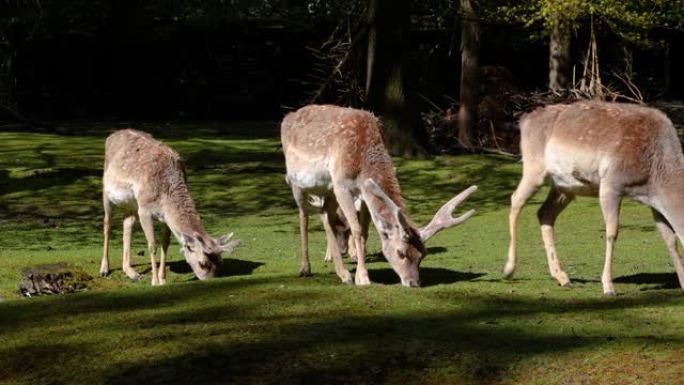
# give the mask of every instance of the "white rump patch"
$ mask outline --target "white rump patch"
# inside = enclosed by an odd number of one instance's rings
[[[129,188],[119,188],[108,186],[105,190],[105,192],[109,201],[118,206],[131,206],[135,207],[137,204],[133,190]]]

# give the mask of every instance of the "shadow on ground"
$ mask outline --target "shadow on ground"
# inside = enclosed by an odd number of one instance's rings
[[[420,271],[421,287],[427,287],[444,284],[450,284],[462,281],[470,281],[486,275],[483,273],[461,272],[442,268],[422,267]],[[399,284],[400,280],[395,271],[390,268],[382,269],[369,269],[369,276],[372,282],[389,285],[395,284]]]
[[[410,312],[405,309],[395,312],[390,303],[381,309],[349,314],[309,306],[314,301],[357,301],[363,298],[346,291],[326,291],[249,289],[274,279],[288,287],[308,280],[260,277],[247,280],[223,280],[179,285],[158,290],[77,295],[62,298],[57,306],[45,306],[45,301],[17,301],[0,305],[0,331],[6,337],[18,332],[34,331],[42,340],[1,347],[0,363],[3,372],[0,378],[24,382],[39,378],[49,378],[53,383],[79,382],[77,377],[63,370],[64,366],[84,365],[90,368],[87,374],[106,384],[193,383],[212,384],[232,383],[341,384],[420,383],[428,372],[447,370],[448,378],[463,383],[483,384],[505,379],[520,360],[577,350],[592,350],[618,342],[614,337],[595,330],[587,336],[546,327],[533,328],[516,326],[511,320],[540,317],[583,317],[595,311],[602,312],[680,304],[682,297],[671,293],[644,293],[640,296],[607,300],[569,300],[514,297],[510,298],[488,295],[459,295],[459,306],[452,306],[452,291],[408,291],[422,294],[425,301],[442,301],[445,306],[426,313]],[[55,321],[76,316],[98,320],[79,330],[79,338],[94,338],[104,333],[125,334],[129,339],[94,343],[69,343],[50,332],[50,325]],[[116,354],[118,363],[102,365],[118,349],[138,349],[160,341],[183,340],[174,351],[127,359]],[[634,342],[638,344],[648,343],[651,349],[684,343],[684,337],[674,336]],[[610,320],[619,328],[629,329],[635,317],[617,317]],[[204,300],[189,308],[182,305],[199,296]],[[290,305],[281,309],[274,306],[284,301]],[[135,318],[127,315],[136,310]]]
[[[614,279],[614,283],[622,283],[642,285],[654,285],[654,287],[645,290],[654,289],[675,289],[680,288],[677,276],[675,273],[639,273],[637,274],[618,277]]]
[[[259,267],[264,265],[264,263],[228,258],[223,258],[221,266],[218,272],[218,277],[225,277],[247,275],[251,274]],[[191,267],[184,261],[172,261],[167,264],[172,272],[179,274],[184,274],[191,273],[192,271]]]

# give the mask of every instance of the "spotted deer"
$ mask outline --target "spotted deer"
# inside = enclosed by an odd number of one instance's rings
[[[509,220],[510,232],[510,243],[504,275],[508,277],[513,274],[516,264],[517,219],[525,202],[547,181],[551,186],[549,194],[538,213],[550,273],[563,287],[571,284],[557,257],[553,229],[556,218],[576,196],[598,196],[605,223],[606,240],[604,266],[601,279],[605,295],[615,295],[612,280],[613,249],[618,233],[618,220],[621,198],[626,196],[651,207],[656,226],[664,240],[677,274],[680,285],[684,289],[684,269],[677,247],[677,236],[681,242],[684,236],[684,157],[679,139],[671,121],[658,110],[640,105],[585,101],[567,105],[553,105],[538,109],[524,116],[520,122],[523,175],[518,187],[512,195]]]
[[[281,136],[287,171],[286,179],[292,190],[295,201],[299,208],[300,232],[302,249],[300,275],[305,276],[310,274],[310,265],[308,252],[308,219],[311,197],[322,199],[322,209],[328,249],[332,256],[337,275],[345,283],[361,285],[370,284],[365,261],[365,245],[362,226],[363,219],[357,213],[354,200],[359,199],[364,203],[381,239],[383,254],[400,278],[403,286],[420,287],[419,266],[425,255],[424,243],[433,235],[439,231],[462,223],[474,214],[474,209],[454,219],[451,214],[455,207],[476,190],[477,186],[472,186],[454,197],[440,209],[428,225],[419,229],[408,218],[390,157],[383,143],[377,119],[370,112],[330,105],[309,105],[287,115],[281,124]],[[355,278],[344,267],[334,230],[338,205],[344,214],[351,230],[357,263]]]
[[[216,240],[209,236],[205,230],[188,191],[184,164],[176,152],[159,142],[147,133],[125,128],[112,134],[106,139],[103,182],[104,230],[104,248],[100,271],[101,276],[106,276],[109,272],[109,262],[108,258],[112,205],[118,206],[123,212],[123,271],[130,278],[136,280],[141,277],[131,266],[131,239],[133,226],[138,216],[146,238],[151,261],[151,285],[165,285],[165,263],[171,231],[182,246],[182,251],[196,276],[201,280],[215,276],[221,261],[221,252],[231,252],[240,242],[236,240],[230,240],[232,234]],[[163,228],[159,269],[156,264],[156,244],[153,227],[154,218],[164,223]]]

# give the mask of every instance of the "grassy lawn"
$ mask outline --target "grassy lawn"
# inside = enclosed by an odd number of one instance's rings
[[[562,214],[556,227],[559,256],[575,286],[563,289],[549,276],[535,213],[545,194],[540,192],[522,214],[520,230],[520,261],[514,280],[501,280],[508,242],[508,198],[516,186],[522,167],[513,159],[493,156],[437,157],[427,160],[395,161],[409,211],[416,222],[423,224],[443,202],[472,183],[481,187],[460,209],[476,208],[477,214],[463,225],[436,235],[428,245],[429,256],[422,264],[423,289],[405,289],[379,253],[378,237],[372,232],[369,248],[371,287],[343,286],[330,266],[322,261],[325,250],[323,228],[314,216],[310,239],[314,277],[298,278],[299,241],[297,212],[285,179],[276,123],[218,124],[135,124],[176,149],[187,161],[190,190],[209,231],[215,236],[232,231],[244,244],[224,261],[222,278],[204,282],[194,281],[174,239],[166,287],[150,287],[148,274],[141,282],[130,282],[121,271],[121,225],[119,216],[114,225],[110,278],[94,278],[90,291],[69,295],[20,298],[16,293],[22,267],[36,263],[69,262],[97,276],[101,254],[101,181],[103,144],[107,134],[128,124],[76,123],[62,126],[58,133],[25,133],[6,128],[0,132],[0,298],[0,383],[51,384],[226,383],[325,384],[425,383],[430,384],[680,384],[684,379],[684,294],[678,289],[673,267],[646,208],[628,201],[623,204],[614,268],[617,297],[603,298],[600,280],[603,258],[603,224],[596,200],[578,199]],[[135,227],[134,255],[146,249],[141,229]],[[149,273],[149,256],[134,256],[135,269]]]

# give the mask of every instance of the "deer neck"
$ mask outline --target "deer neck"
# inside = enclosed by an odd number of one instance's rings
[[[183,244],[183,239],[182,234],[193,236],[196,233],[202,236],[206,236],[206,231],[203,226],[199,215],[196,210],[193,200],[189,195],[186,189],[180,189],[170,193],[162,203],[165,222],[178,240]]]
[[[373,180],[393,202],[399,206],[400,210],[405,213],[405,207],[400,188],[390,157],[386,150],[382,146],[382,149],[377,151],[369,151],[366,156],[365,163],[361,175],[361,180],[365,180],[369,178]]]

